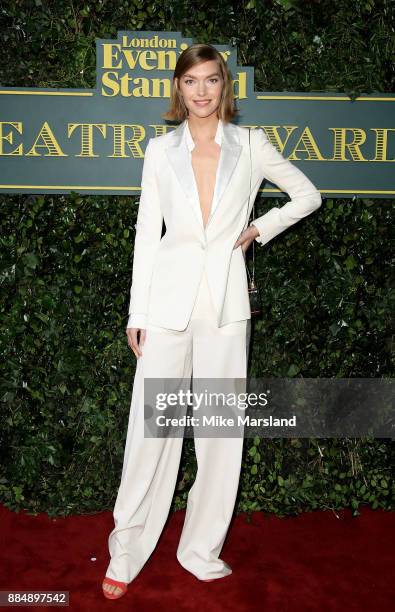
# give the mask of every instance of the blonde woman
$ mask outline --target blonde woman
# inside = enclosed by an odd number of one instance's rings
[[[320,207],[322,198],[311,181],[270,143],[262,129],[251,130],[252,176],[250,193],[250,155],[248,129],[230,123],[236,114],[231,75],[220,53],[209,44],[193,44],[180,55],[174,73],[170,110],[164,115],[165,119],[181,122],[177,128],[163,135],[149,139],[145,154],[135,240],[127,338],[137,360],[121,480],[113,513],[115,526],[109,537],[110,562],[102,586],[105,597],[115,600],[123,596],[154,550],[169,513],[177,478],[183,441],[181,437],[144,437],[144,378],[214,378],[221,379],[246,378],[251,313],[244,254],[254,239],[263,246],[285,229]],[[196,479],[188,494],[186,514],[176,556],[182,567],[203,582],[220,579],[232,573],[230,566],[219,557],[234,509],[242,461],[243,437],[207,438],[194,436],[198,468]],[[280,208],[273,208],[247,226],[252,205],[261,184],[265,178],[290,195],[290,201]],[[166,230],[162,237],[163,220]]]

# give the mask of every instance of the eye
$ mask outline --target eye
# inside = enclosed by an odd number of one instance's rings
[[[186,79],[185,78],[184,83],[189,84],[187,83],[192,83],[192,79]]]
[[[216,77],[212,78],[209,80],[215,83],[218,82],[218,78],[214,78]]]

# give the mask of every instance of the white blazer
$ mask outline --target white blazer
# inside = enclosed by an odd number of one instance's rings
[[[166,134],[149,139],[146,149],[141,182],[141,193],[136,226],[128,327],[145,328],[148,322],[154,325],[180,331],[185,329],[190,319],[204,266],[216,313],[218,326],[251,317],[245,261],[241,246],[233,250],[235,242],[246,227],[259,188],[265,177],[292,198],[280,208],[275,207],[253,221],[259,232],[256,241],[262,246],[284,230],[320,207],[322,200],[320,193],[304,173],[281,155],[270,142],[261,128],[251,130],[251,148],[252,170],[250,203],[247,211],[250,174],[250,156],[248,142],[248,129],[231,123],[221,122],[221,150],[215,185],[215,206],[204,229],[195,179],[184,131],[188,123],[185,119],[177,128]],[[163,219],[166,227],[166,233],[161,238]]]

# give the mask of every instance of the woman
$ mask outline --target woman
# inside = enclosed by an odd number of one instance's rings
[[[137,360],[121,481],[114,510],[115,526],[109,537],[110,562],[102,587],[106,598],[117,599],[126,593],[128,584],[135,578],[154,550],[168,515],[176,484],[183,441],[182,437],[144,437],[144,378],[151,378],[193,378],[246,379],[251,310],[249,303],[244,254],[254,239],[262,245],[321,205],[321,196],[309,179],[278,152],[261,129],[251,130],[251,150],[247,129],[230,123],[236,114],[231,76],[220,53],[209,44],[193,44],[180,55],[174,72],[171,108],[163,118],[182,122],[175,130],[149,140],[144,161],[141,196],[137,220],[127,338]],[[244,436],[212,438],[194,436],[198,468],[196,479],[188,495],[185,520],[177,552],[177,559],[184,568],[200,580],[212,581],[233,573],[228,564],[219,557],[233,512],[239,481]],[[247,226],[253,202],[264,177],[276,184],[292,198],[281,208],[274,208]],[[164,219],[167,232],[161,237]]]

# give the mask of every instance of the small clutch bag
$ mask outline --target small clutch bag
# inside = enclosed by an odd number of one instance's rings
[[[251,312],[251,316],[256,316],[262,314],[261,297],[260,292],[258,287],[254,279],[250,277],[249,282],[248,289],[250,305]],[[247,270],[248,272],[248,266],[246,263]]]
[[[248,290],[251,312],[251,316],[256,316],[262,314],[261,298],[260,291],[255,279],[255,238],[252,244],[252,274],[250,273],[247,262],[245,257],[245,263],[248,276]],[[248,213],[250,199],[251,187],[252,164],[251,155],[251,147],[250,140],[251,128],[249,128],[249,141],[250,163],[250,180],[249,195],[247,207],[247,211]],[[253,204],[253,220],[255,217],[255,201]]]

